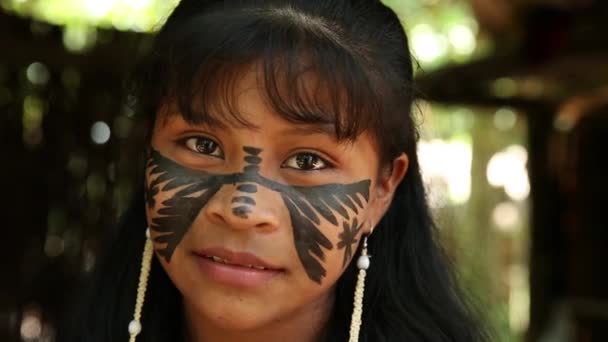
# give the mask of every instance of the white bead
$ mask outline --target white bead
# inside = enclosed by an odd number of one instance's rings
[[[146,234],[146,238],[149,239],[150,239],[150,230],[151,229],[147,228],[145,234]]]
[[[128,330],[130,334],[135,334],[135,335],[140,333],[142,328],[140,322],[136,320],[132,320],[129,324],[128,326]]]
[[[370,260],[369,256],[363,255],[362,255],[358,258],[357,262],[357,266],[359,269],[363,269],[366,270],[369,268],[370,264]]]

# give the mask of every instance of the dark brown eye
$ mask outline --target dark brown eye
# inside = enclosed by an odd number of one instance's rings
[[[184,143],[186,147],[195,152],[202,154],[223,158],[223,152],[220,147],[218,143],[213,140],[206,137],[192,137],[186,139]]]
[[[299,170],[307,171],[318,170],[324,169],[330,166],[329,163],[319,156],[313,153],[306,152],[304,153],[299,153],[291,157],[284,163],[284,167],[291,168]]]

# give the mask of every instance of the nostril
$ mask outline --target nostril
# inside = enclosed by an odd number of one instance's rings
[[[226,220],[223,214],[219,212],[213,211],[207,211],[208,213],[209,220],[215,224],[226,224]]]

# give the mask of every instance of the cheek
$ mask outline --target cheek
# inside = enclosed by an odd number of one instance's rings
[[[159,216],[158,210],[163,207],[162,203],[172,197],[172,193],[162,191],[157,193],[150,192],[146,192],[146,203],[147,201],[146,210],[146,214],[149,224],[152,218]]]
[[[152,221],[152,219],[157,217],[162,216],[158,211],[164,208],[171,207],[165,201],[175,199],[181,197],[176,194],[184,187],[179,187],[169,190],[162,190],[164,183],[159,184],[154,187],[150,188],[150,182],[146,181],[145,193],[146,205],[146,215],[149,225]],[[187,208],[182,206],[174,208],[182,215],[191,214],[191,212],[187,210],[179,210]],[[192,196],[198,196],[203,192],[197,192],[190,195]]]
[[[342,225],[336,230],[333,241],[335,247],[333,251],[334,253],[339,259],[338,263],[341,270],[345,270],[353,259],[356,258],[356,254],[364,233],[364,225],[359,217],[352,220],[342,222]]]
[[[319,227],[320,231],[331,241],[333,248],[325,251],[321,264],[326,272],[320,283],[313,281],[308,275],[303,265],[300,265],[294,273],[294,277],[289,288],[289,296],[294,302],[303,303],[313,303],[316,301],[326,300],[333,295],[333,288],[350,263],[357,258],[357,249],[363,234],[363,226],[360,221],[364,220],[363,215],[360,217],[352,217],[348,220],[340,221],[338,226],[332,224],[327,222]],[[356,226],[351,230],[345,234],[344,224],[349,228]]]
[[[362,240],[364,234],[367,228],[367,211],[360,212],[358,216],[353,216],[351,211],[351,216],[347,219],[343,219],[339,220],[338,225],[327,223],[320,227],[321,232],[330,240],[333,247],[325,253],[325,259],[323,263],[328,275],[322,282],[336,281],[352,261],[357,258],[358,247]]]
[[[146,219],[147,221],[147,225],[150,231],[150,236],[153,242],[159,235],[157,231],[154,228],[153,220],[159,216],[158,211],[162,207],[162,203],[171,198],[170,194],[161,192],[149,198],[146,194],[146,199],[148,203],[145,208]],[[158,247],[157,243],[154,243],[155,250],[156,252]]]
[[[195,291],[200,288],[200,273],[195,260],[189,251],[190,247],[188,243],[192,238],[189,231],[184,237],[182,242],[175,249],[172,254],[170,261],[168,261],[157,251],[162,250],[163,244],[154,243],[155,251],[155,256],[177,289],[183,294]],[[160,234],[151,229],[151,238],[153,239],[160,235]]]

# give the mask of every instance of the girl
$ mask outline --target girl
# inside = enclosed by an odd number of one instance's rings
[[[461,297],[438,245],[425,198],[416,152],[417,131],[412,118],[413,74],[406,36],[395,13],[377,0],[244,0],[222,1],[182,0],[157,37],[151,52],[135,77],[139,111],[148,115],[149,133],[145,148],[146,164],[142,167],[143,189],[126,215],[92,281],[89,304],[80,315],[73,340],[82,341],[358,341],[482,341],[486,339]]]

